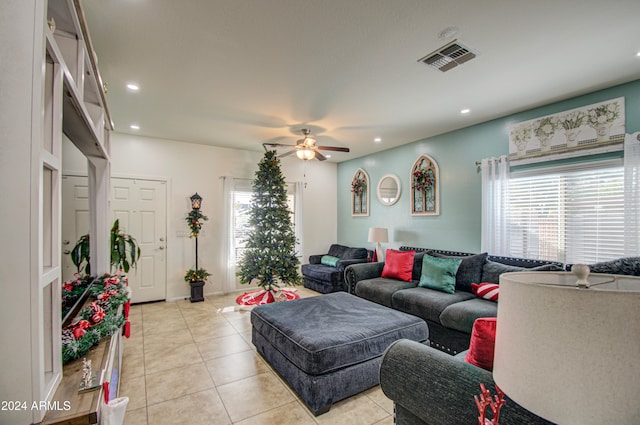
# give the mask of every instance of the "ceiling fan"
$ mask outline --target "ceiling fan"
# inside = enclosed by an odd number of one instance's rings
[[[300,130],[304,138],[297,140],[296,145],[276,143],[269,143],[267,142],[263,143],[263,147],[271,146],[272,147],[291,147],[295,148],[278,156],[281,157],[285,157],[295,153],[298,158],[305,160],[310,160],[314,158],[323,161],[327,159],[326,156],[319,152],[319,150],[323,150],[343,152],[350,152],[349,148],[316,145],[316,139],[310,133],[310,129],[304,128]]]

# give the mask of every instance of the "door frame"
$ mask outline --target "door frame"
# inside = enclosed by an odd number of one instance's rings
[[[135,180],[146,180],[164,182],[166,187],[165,210],[165,248],[165,262],[164,266],[165,270],[165,280],[164,284],[165,290],[165,301],[169,301],[168,294],[168,282],[169,242],[169,199],[171,199],[172,191],[171,178],[167,176],[154,176],[126,173],[117,173],[111,172],[109,183],[111,187],[111,179],[115,178]],[[62,171],[61,176],[82,177],[88,177],[88,172],[84,171]],[[111,212],[111,194],[109,190],[108,204],[110,214]],[[61,206],[62,210],[64,207],[62,204]]]

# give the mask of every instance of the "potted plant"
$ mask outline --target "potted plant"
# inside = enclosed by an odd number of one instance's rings
[[[185,282],[189,283],[191,290],[191,296],[190,301],[193,302],[204,301],[203,288],[207,279],[211,274],[204,269],[200,268],[198,269],[189,269],[185,274],[184,278]]]
[[[136,268],[141,251],[135,239],[130,235],[123,233],[119,227],[119,220],[116,219],[110,231],[110,243],[111,247],[110,262],[112,271],[122,270],[127,274],[131,267]],[[70,254],[73,263],[77,268],[78,273],[91,274],[90,265],[90,242],[89,235],[87,234],[80,237]]]

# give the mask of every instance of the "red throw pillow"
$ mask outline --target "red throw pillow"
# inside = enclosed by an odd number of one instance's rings
[[[409,282],[412,281],[412,274],[414,259],[414,255],[415,251],[399,251],[391,249],[387,249],[382,273],[382,277],[385,278],[396,279]]]
[[[485,282],[483,283],[472,283],[471,285],[473,294],[479,297],[489,300],[497,302],[499,297],[499,285],[494,283]]]
[[[475,320],[472,331],[470,346],[465,358],[466,362],[489,371],[493,370],[494,353],[497,318],[479,318]]]

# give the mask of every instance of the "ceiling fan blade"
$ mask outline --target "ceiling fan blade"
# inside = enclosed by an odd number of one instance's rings
[[[315,146],[316,149],[321,150],[327,150],[343,152],[350,152],[350,150],[351,149],[342,147],[324,146]]]
[[[292,150],[291,150],[282,154],[278,155],[278,158],[286,157],[291,155],[296,152],[296,149]]]
[[[327,159],[324,155],[317,151],[315,151],[315,158],[319,160],[320,161],[325,161]]]
[[[287,144],[275,143],[265,142],[264,141],[263,146],[280,147],[295,147],[295,145]]]

